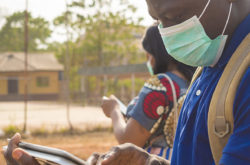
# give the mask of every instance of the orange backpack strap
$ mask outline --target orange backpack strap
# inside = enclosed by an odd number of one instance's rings
[[[216,165],[218,165],[222,155],[223,150],[227,142],[233,131],[234,125],[233,109],[233,105],[236,93],[237,88],[245,72],[250,65],[250,34],[248,34],[236,50],[230,59],[224,70],[220,79],[216,87],[211,100],[208,115],[208,133],[210,145],[213,157]]]

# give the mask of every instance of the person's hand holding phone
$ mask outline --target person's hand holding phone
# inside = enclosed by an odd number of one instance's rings
[[[39,165],[37,161],[34,158],[24,151],[22,149],[18,148],[18,143],[20,143],[21,139],[21,137],[19,133],[17,133],[9,140],[8,147],[7,149],[2,151],[6,161],[7,165]]]
[[[111,95],[110,97],[103,96],[102,100],[102,104],[101,106],[103,111],[106,116],[110,118],[112,112],[115,111],[119,111],[119,105],[116,99],[115,100],[115,96]]]

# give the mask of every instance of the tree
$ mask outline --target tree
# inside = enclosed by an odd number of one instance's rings
[[[5,23],[0,31],[0,50],[1,52],[8,51],[23,51],[24,49],[24,28],[25,12],[17,12],[12,15],[7,17],[6,18],[6,23]],[[39,17],[35,18],[29,13],[29,25],[28,23],[29,31],[29,51],[35,51],[39,50],[39,45],[47,45],[46,39],[51,36],[51,31],[49,28],[49,22],[47,21],[43,18]]]
[[[56,26],[65,26],[65,15],[67,14],[70,16],[71,34],[75,31],[78,37],[76,42],[79,48],[77,53],[80,57],[80,61],[76,60],[81,63],[85,60],[90,66],[111,65],[116,65],[132,63],[138,63],[144,57],[141,53],[138,48],[138,42],[141,38],[145,28],[139,25],[143,18],[133,18],[128,14],[132,15],[136,12],[136,8],[124,0],[117,1],[111,0],[98,0],[92,1],[78,0],[71,3],[69,13],[64,13],[53,21]],[[114,10],[114,3],[119,7],[117,10]]]
[[[131,5],[125,0],[94,0],[90,1],[82,0],[74,0],[69,6],[69,11],[64,13],[54,20],[54,24],[65,28],[65,16],[69,16],[70,34],[71,43],[70,50],[70,55],[71,75],[70,80],[71,90],[75,91],[79,91],[79,82],[80,78],[76,72],[80,67],[101,66],[125,65],[127,64],[144,62],[145,56],[139,48],[141,38],[144,32],[145,27],[139,25],[143,18],[134,18],[132,17],[136,11],[135,7]],[[96,79],[95,82],[89,82],[91,85],[99,83],[100,88],[93,88],[96,90],[100,89],[104,81]],[[58,53],[59,60],[63,62],[65,53],[64,54],[61,48],[61,53]]]

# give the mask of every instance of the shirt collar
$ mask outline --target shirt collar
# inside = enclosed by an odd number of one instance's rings
[[[245,37],[250,33],[250,13],[240,24],[235,31],[232,36],[231,41],[230,39],[229,43],[223,52],[223,53],[217,64],[216,63],[215,68],[219,67],[220,68],[225,66],[228,62],[230,58],[234,52],[240,44]]]
[[[170,72],[165,72],[166,76],[167,75],[174,81],[182,88],[184,87],[184,88],[188,87],[188,85],[189,83],[185,80]],[[163,76],[159,76],[159,79],[163,78]]]

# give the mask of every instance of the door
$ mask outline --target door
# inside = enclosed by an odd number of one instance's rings
[[[8,94],[18,94],[18,80],[16,79],[9,79],[8,82]]]

